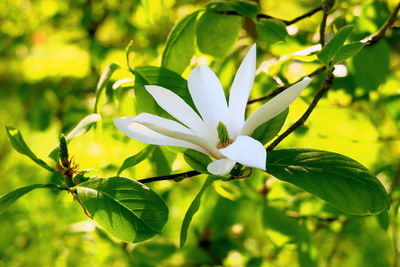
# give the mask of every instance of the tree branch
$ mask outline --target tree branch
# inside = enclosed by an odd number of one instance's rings
[[[199,175],[201,174],[200,172],[193,170],[189,171],[180,173],[162,176],[151,177],[137,180],[138,181],[144,184],[144,183],[148,183],[157,181],[166,180],[173,180],[177,182],[178,182],[186,178],[187,178]]]
[[[305,13],[291,20],[286,20],[277,18],[266,14],[262,14],[262,13],[257,14],[257,19],[273,19],[278,20],[285,24],[287,26],[294,24],[306,18],[310,17],[316,13],[322,10],[322,5],[320,5]],[[223,11],[225,12],[220,12],[221,14],[232,15],[240,15],[238,12],[234,11]]]
[[[332,72],[334,70],[330,70],[325,77],[320,89],[315,96],[312,101],[310,105],[307,109],[305,113],[290,127],[282,134],[277,138],[267,147],[267,151],[271,151],[272,150],[286,137],[300,126],[304,124],[304,123],[308,118],[322,97],[331,87],[333,83],[333,80],[334,76]]]
[[[257,98],[251,99],[247,102],[247,105],[253,104],[253,103],[261,101],[268,99],[277,95],[296,83],[302,80],[305,77],[298,79],[297,81],[291,84],[277,87],[277,88],[270,92],[269,92],[266,94]],[[323,72],[326,68],[327,67],[323,66],[318,68],[306,76],[310,77],[314,76]]]
[[[361,42],[366,43],[367,43],[367,47],[376,43],[381,39],[383,38],[386,32],[395,22],[400,9],[400,0],[399,2],[392,12],[389,17],[379,30],[375,33],[362,40]]]
[[[332,72],[333,70],[328,72],[320,89],[315,96],[310,105],[304,114],[299,119],[281,135],[277,138],[267,147],[267,151],[273,150],[281,141],[300,126],[303,125],[310,115],[323,95],[331,88],[333,81],[334,77]],[[385,33],[395,21],[400,8],[400,2],[398,4],[382,27],[376,33],[371,35],[370,37],[366,38],[368,45],[372,45],[379,41],[383,37]],[[321,25],[322,28],[322,22]]]

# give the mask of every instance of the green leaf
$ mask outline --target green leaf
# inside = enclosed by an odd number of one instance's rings
[[[187,163],[194,169],[200,172],[205,174],[209,174],[208,170],[207,172],[207,167],[212,161],[208,156],[202,153],[195,150],[189,149],[184,152],[184,158]]]
[[[20,153],[27,156],[28,157],[40,166],[46,169],[51,172],[56,173],[58,173],[58,171],[51,167],[45,162],[37,157],[30,149],[25,142],[19,130],[15,128],[8,126],[6,126],[6,130],[8,135],[8,137],[14,149]]]
[[[214,57],[219,58],[224,57],[234,45],[239,36],[239,32],[241,28],[242,19],[240,16],[224,15],[211,11],[207,11],[202,14],[199,20],[197,26],[197,43],[199,48],[202,53],[208,54]]]
[[[284,41],[288,35],[286,28],[286,25],[282,22],[277,20],[271,19],[264,19],[263,21],[257,22],[256,27],[258,37],[260,42],[265,45],[272,45],[278,42]]]
[[[354,56],[360,51],[365,44],[360,42],[356,42],[354,43],[348,44],[341,47],[340,48],[338,52],[335,55],[332,60],[332,65],[336,64]]]
[[[58,186],[51,184],[35,184],[27,186],[26,186],[15,190],[0,196],[0,214],[1,214],[6,210],[15,202],[21,197],[35,189],[40,188],[55,188]]]
[[[332,38],[322,49],[317,55],[318,58],[323,64],[328,65],[331,60],[335,55],[348,37],[353,29],[353,25],[349,25],[340,29]]]
[[[385,190],[380,181],[363,166],[352,159],[336,153],[309,149],[285,149],[283,150],[276,150],[268,152],[267,158],[266,171],[281,180],[291,183],[308,192],[324,200],[340,210],[352,215],[365,215],[378,214],[389,208],[389,199]]]
[[[356,56],[352,58],[352,72],[354,75],[355,82],[357,86],[362,88],[366,91],[372,91],[376,90],[379,86],[385,82],[387,78],[389,73],[390,55],[390,51],[388,43],[384,39],[371,46],[364,46],[361,50]]]
[[[164,68],[155,67],[151,66],[144,66],[140,67],[137,67],[134,72],[136,78],[134,87],[137,113],[149,112],[147,113],[162,115],[168,114],[162,110],[158,105],[151,95],[148,93],[144,87],[146,85],[156,85],[161,86],[170,90],[177,94],[179,96],[188,104],[194,109],[194,105],[188,90],[187,85],[187,81],[178,74],[174,72]]]
[[[73,139],[75,137],[80,136],[87,132],[94,123],[102,119],[101,115],[99,114],[90,114],[82,119],[75,127],[71,132],[70,131],[66,137],[66,140],[69,141]],[[57,146],[49,153],[48,157],[56,161],[58,161],[59,146]]]
[[[188,15],[184,18],[173,28],[168,37],[165,48],[162,58],[162,67],[169,69],[178,73],[182,73],[188,65],[195,51],[195,39],[196,19],[199,12],[197,11]]]
[[[272,119],[259,126],[253,133],[253,134],[250,136],[259,141],[263,144],[265,144],[277,135],[283,126],[288,114],[289,110],[288,108],[281,113]]]
[[[94,113],[100,113],[105,100],[107,84],[114,72],[120,68],[119,64],[114,63],[110,63],[104,70],[98,82],[96,89],[96,98],[94,110]]]
[[[188,210],[186,213],[182,224],[180,236],[180,247],[182,248],[185,244],[187,239],[187,235],[188,229],[194,215],[196,214],[200,207],[201,202],[201,198],[204,192],[205,192],[209,185],[211,185],[215,178],[214,176],[209,176],[204,183],[198,194],[197,194],[195,198],[190,205]]]
[[[148,146],[140,152],[132,156],[125,159],[122,165],[118,171],[117,175],[119,176],[125,169],[132,167],[138,164],[144,160],[152,153],[155,148],[156,147],[151,145],[149,146]]]
[[[111,177],[109,178],[95,178],[80,184],[77,187],[78,196],[89,213],[96,222],[106,231],[113,236],[126,242],[140,242],[160,233],[168,217],[168,209],[163,200],[146,186],[136,181],[127,178],[119,177]]]
[[[206,7],[207,9],[211,9],[220,12],[235,11],[240,15],[255,19],[256,18],[259,11],[259,8],[257,4],[253,2],[236,0],[234,1],[225,1],[213,2],[209,3]]]

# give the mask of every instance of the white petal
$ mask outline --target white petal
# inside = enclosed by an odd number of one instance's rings
[[[193,70],[190,74],[188,80],[188,85],[191,96],[196,107],[203,119],[206,123],[211,131],[216,134],[216,130],[217,124],[221,121],[226,124],[228,117],[228,108],[223,89],[218,79],[211,69],[204,65],[201,65]]]
[[[254,112],[245,122],[241,131],[240,135],[251,135],[256,128],[265,122],[273,118],[279,114],[283,111],[299,96],[302,91],[311,81],[310,77],[306,77],[301,81],[288,88],[282,92],[266,103]]]
[[[254,44],[250,49],[241,64],[237,72],[230,90],[229,103],[229,120],[228,127],[231,138],[235,139],[238,135],[244,123],[245,119],[245,111],[250,92],[253,85],[256,68],[256,45]]]
[[[207,167],[208,172],[209,172],[214,175],[221,176],[228,174],[233,168],[235,166],[236,162],[226,158],[222,159],[216,160],[210,163]]]
[[[197,113],[186,103],[177,95],[171,91],[162,87],[158,86],[150,85],[146,85],[145,87],[147,91],[151,94],[158,104],[158,105],[183,124],[190,128],[192,130],[198,135],[207,138],[209,135],[206,130],[203,122]],[[216,140],[213,141],[216,142]]]
[[[248,136],[238,136],[236,140],[232,144],[227,147],[219,150],[226,157],[234,161],[236,161],[246,166],[259,168],[260,169],[265,170],[266,166],[266,151],[262,144],[258,141]]]
[[[158,133],[139,123],[134,121],[134,117],[121,117],[113,119],[115,126],[126,135],[131,138],[147,144],[162,145],[182,147],[188,148],[196,150],[205,154],[210,154],[199,146],[185,141],[172,138],[163,135]]]
[[[186,141],[192,143],[201,147],[208,152],[207,154],[217,158],[223,157],[214,144],[204,138],[200,137],[196,135],[189,129],[177,122],[172,120],[167,119],[147,113],[143,113],[135,117],[132,117],[132,120],[141,124],[154,131],[158,133],[172,138],[181,140]]]

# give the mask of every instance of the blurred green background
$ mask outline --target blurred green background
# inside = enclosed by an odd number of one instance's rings
[[[150,186],[167,201],[171,215],[162,235],[140,244],[122,244],[95,227],[68,194],[40,189],[24,197],[0,217],[0,266],[313,266],[395,266],[399,196],[396,180],[400,175],[400,41],[397,29],[389,32],[377,45],[365,48],[354,58],[337,67],[334,87],[315,109],[308,122],[283,142],[279,147],[304,147],[338,152],[359,161],[377,175],[391,193],[393,209],[379,216],[361,217],[347,216],[299,189],[271,178],[266,181],[269,189],[267,209],[259,193],[265,180],[265,174],[256,172],[248,181],[216,182],[204,197],[204,202],[191,227],[188,245],[182,250],[177,249],[180,227],[184,215],[205,177],[200,176],[177,183],[168,181],[155,183]],[[1,123],[19,128],[31,149],[41,158],[51,162],[47,155],[57,144],[59,133],[67,133],[86,115],[93,113],[96,85],[103,69],[113,61],[126,68],[125,48],[132,39],[131,66],[160,66],[161,58],[169,32],[181,18],[207,5],[208,1],[164,0],[125,1],[117,0],[88,1],[30,0],[2,0],[0,6],[0,115]],[[231,49],[218,58],[203,54],[197,49],[190,65],[182,74],[186,78],[191,69],[201,63],[209,64],[221,79],[224,88],[228,89],[236,70],[249,46],[256,41],[259,47],[257,62],[259,72],[251,96],[260,96],[276,87],[276,78],[291,83],[320,67],[313,57],[293,54],[318,43],[318,29],[322,14],[318,14],[288,27],[289,36],[274,44],[256,34],[255,27],[249,19],[243,19],[238,39]],[[127,138],[113,127],[111,118],[136,114],[133,89],[128,84],[118,100],[109,100],[102,109],[103,127],[76,138],[70,144],[70,152],[83,169],[93,169],[91,174],[103,177],[115,175],[124,159],[142,150],[146,145]],[[346,23],[356,25],[351,40],[359,40],[376,31],[386,20],[397,1],[352,1],[337,1],[328,21],[327,36]],[[0,135],[0,194],[28,184],[49,182],[52,177],[25,157],[12,150],[3,129]],[[161,148],[156,150],[150,159],[124,172],[123,176],[137,179],[190,169],[176,149]],[[284,1],[267,0],[258,2],[261,12],[289,20],[319,5],[321,1]],[[314,76],[312,85],[291,108],[284,129],[296,120],[308,106],[322,77]],[[118,70],[112,77],[112,81],[133,77],[128,70]],[[106,90],[112,95],[112,82]],[[250,105],[250,112],[261,104]]]

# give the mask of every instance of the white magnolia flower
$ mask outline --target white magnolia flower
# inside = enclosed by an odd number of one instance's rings
[[[204,65],[195,68],[190,74],[188,80],[189,91],[198,113],[173,92],[160,86],[150,85],[145,86],[146,90],[151,94],[160,107],[174,117],[177,121],[167,119],[147,113],[143,113],[136,116],[115,118],[114,122],[117,128],[129,137],[142,142],[150,144],[183,147],[199,151],[215,159],[207,168],[209,172],[215,175],[224,175],[229,173],[237,163],[250,167],[254,167],[265,170],[266,162],[266,150],[260,142],[250,137],[256,128],[265,122],[272,119],[286,109],[298,96],[306,86],[310,83],[311,79],[307,77],[292,86],[273,98],[262,106],[245,120],[245,109],[253,83],[256,69],[256,46],[253,45],[242,62],[237,72],[230,90],[229,103],[227,103],[223,89],[218,79],[211,69]]]

